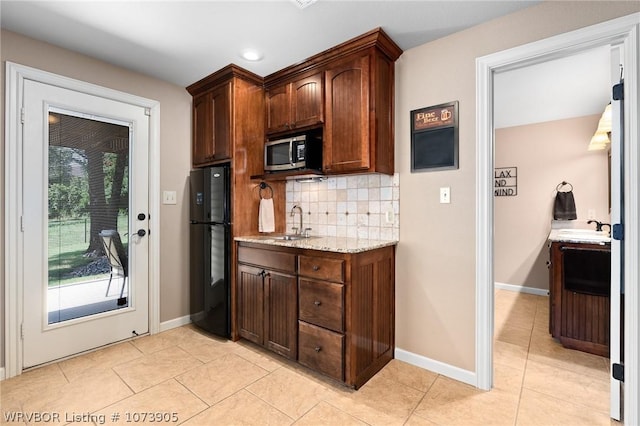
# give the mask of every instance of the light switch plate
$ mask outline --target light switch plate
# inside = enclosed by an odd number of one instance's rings
[[[176,193],[176,191],[163,191],[163,204],[166,204],[173,205],[177,204]]]
[[[440,203],[450,203],[450,187],[441,187],[440,190]]]

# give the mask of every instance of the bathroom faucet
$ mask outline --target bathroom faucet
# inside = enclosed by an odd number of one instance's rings
[[[603,226],[608,226],[610,231],[611,229],[611,225],[607,223],[603,223],[595,220],[590,220],[586,223],[588,224],[595,223],[596,225],[596,231],[602,231]]]
[[[303,224],[303,212],[301,207],[297,205],[294,205],[292,209],[291,208],[290,216],[293,217],[295,216],[296,210],[298,211],[300,216],[299,223],[299,228],[297,228],[296,233],[297,235],[301,235],[304,231]],[[296,229],[295,227],[292,229]]]

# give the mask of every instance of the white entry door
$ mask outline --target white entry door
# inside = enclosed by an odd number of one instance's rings
[[[148,332],[149,256],[148,229],[149,196],[148,192],[149,118],[142,107],[25,79],[23,97],[22,197],[23,261],[23,369]]]

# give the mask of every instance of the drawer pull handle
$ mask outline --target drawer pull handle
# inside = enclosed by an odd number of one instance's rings
[[[321,267],[317,265],[313,265],[312,269],[314,270],[312,271],[318,271],[320,268]]]
[[[315,306],[319,306],[323,303],[320,301],[316,300],[315,302],[314,300],[314,304]]]
[[[319,352],[323,349],[319,346],[317,346],[313,349],[317,352]]]

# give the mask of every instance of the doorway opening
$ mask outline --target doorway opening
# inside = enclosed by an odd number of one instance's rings
[[[550,404],[557,403],[559,408],[587,402],[574,396],[587,389],[591,398],[581,411],[590,418],[607,420],[609,410],[609,353],[603,349],[609,344],[609,311],[610,244],[603,245],[603,259],[608,263],[591,271],[606,273],[606,294],[581,294],[578,302],[582,310],[564,307],[560,309],[565,315],[554,315],[564,290],[552,286],[552,277],[561,276],[560,265],[552,265],[549,235],[552,229],[578,229],[585,232],[581,243],[570,243],[576,250],[566,251],[570,246],[562,243],[564,249],[556,252],[568,256],[572,253],[591,254],[588,239],[596,228],[589,220],[610,223],[608,149],[588,150],[589,144],[607,104],[611,101],[612,69],[611,46],[605,46],[561,58],[494,74],[494,159],[495,163],[494,220],[493,226],[495,247],[494,262],[495,285],[494,328],[494,367],[498,371],[511,360],[506,354],[519,354],[518,359],[524,370],[522,399],[525,403],[544,394]],[[553,211],[555,193],[569,190],[575,195],[576,215]],[[564,334],[572,337],[572,350],[561,343]],[[546,374],[550,380],[537,380]],[[571,311],[576,322],[569,321]],[[551,308],[552,294],[555,302]]]
[[[476,174],[477,182],[476,251],[476,350],[477,386],[483,389],[490,389],[493,381],[492,342],[494,332],[493,315],[494,306],[493,229],[494,216],[493,201],[494,138],[493,129],[493,79],[496,72],[514,69],[562,57],[596,47],[610,45],[620,47],[621,61],[625,67],[625,125],[624,130],[625,166],[623,180],[623,195],[629,202],[624,205],[624,234],[625,242],[624,261],[626,265],[635,265],[638,251],[638,217],[633,213],[638,207],[638,193],[637,189],[638,169],[637,126],[628,124],[638,113],[638,53],[637,39],[639,27],[637,14],[635,14],[480,58],[476,60],[477,92],[477,136],[478,141]],[[638,372],[638,354],[636,350],[639,338],[637,310],[639,304],[637,288],[626,286],[624,302],[625,346],[624,362],[626,371]],[[638,418],[637,404],[632,403],[638,399],[637,377],[633,373],[625,377],[624,388],[624,421],[634,423]],[[626,283],[636,283],[638,279],[638,268],[627,267],[621,271]]]

